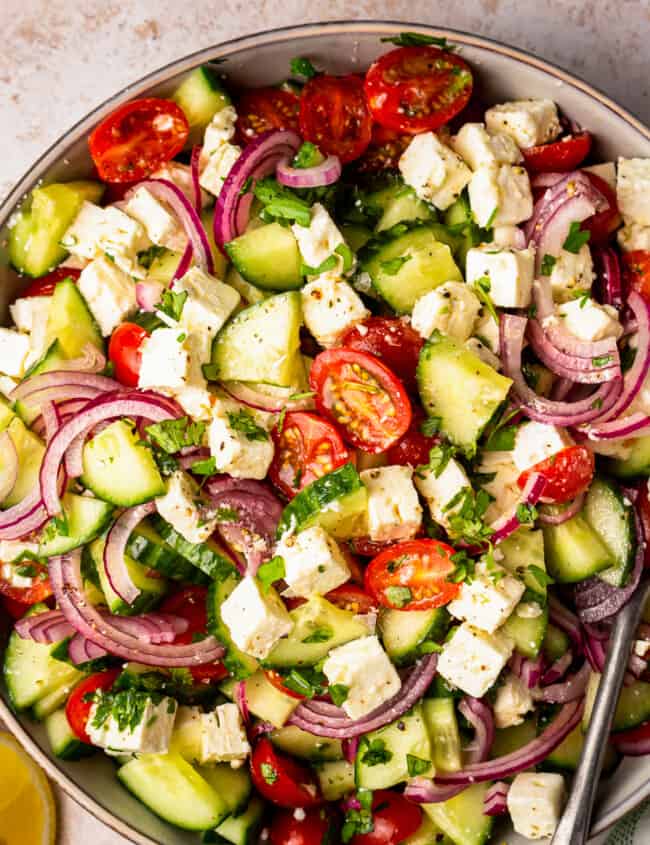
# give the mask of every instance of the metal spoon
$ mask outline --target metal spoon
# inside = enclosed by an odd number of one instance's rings
[[[574,777],[569,799],[560,822],[553,837],[551,845],[584,845],[587,841],[591,825],[592,812],[607,744],[605,738],[609,736],[619,694],[627,667],[631,646],[646,600],[650,586],[650,574],[644,574],[637,589],[629,601],[618,613],[610,640],[606,662],[592,712],[579,764]]]

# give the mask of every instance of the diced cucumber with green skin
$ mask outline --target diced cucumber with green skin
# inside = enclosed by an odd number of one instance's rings
[[[74,686],[76,685],[77,679],[73,683],[67,682],[62,684],[53,690],[47,695],[35,702],[32,708],[32,715],[36,721],[42,721],[62,706],[67,700]],[[63,646],[63,643],[59,643],[57,647],[52,651],[52,658],[58,661],[59,659],[57,652],[59,646]],[[77,669],[81,672],[84,670],[80,667],[72,667]],[[68,665],[73,665],[69,660]],[[67,650],[67,642],[65,645]]]
[[[545,525],[543,529],[544,535],[547,567],[551,576],[559,583],[573,583],[583,580],[608,568],[614,564],[613,556],[595,531],[587,522],[582,514],[578,514],[560,525]]]
[[[12,414],[12,418],[5,430],[6,430],[14,445],[18,458],[18,474],[12,490],[3,501],[1,507],[5,509],[17,504],[30,493],[39,482],[38,477],[45,449],[44,445],[40,438],[27,428],[20,418]],[[4,461],[7,456],[2,454],[0,461]]]
[[[220,642],[224,645],[226,652],[222,659],[225,666],[235,679],[242,680],[252,675],[258,670],[258,663],[255,658],[242,652],[234,643],[227,625],[223,621],[221,614],[221,607],[240,581],[240,575],[234,573],[224,580],[213,582],[209,588],[207,602],[207,619],[208,631]]]
[[[326,801],[337,801],[355,789],[355,769],[354,764],[344,760],[319,763],[315,768],[322,795]]]
[[[273,668],[285,668],[299,666],[313,666],[328,655],[330,650],[351,641],[368,635],[368,629],[364,622],[356,618],[354,613],[335,606],[324,598],[314,595],[306,602],[290,611],[290,615],[294,626],[288,636],[280,640],[264,661],[264,665]],[[331,636],[325,641],[307,642],[316,632],[331,631]]]
[[[75,668],[52,658],[51,653],[57,644],[50,645],[40,644],[28,639],[21,639],[14,629],[11,634],[4,654],[3,675],[12,707],[17,711],[23,711],[51,693],[67,685],[71,687],[84,676]],[[32,606],[26,615],[36,615],[49,609],[44,603]]]
[[[635,680],[631,685],[622,687],[613,720],[612,731],[622,731],[636,727],[650,719],[650,683]],[[585,705],[582,720],[582,730],[586,733],[590,720],[601,677],[599,673],[591,672],[585,695]]]
[[[563,656],[570,647],[570,642],[569,638],[564,631],[549,623],[544,637],[543,648],[545,653],[549,660],[554,662]]]
[[[245,681],[245,691],[249,710],[253,715],[277,728],[282,728],[300,702],[297,698],[289,696],[279,690],[268,681],[263,671],[259,670]],[[220,684],[220,689],[223,694],[233,700],[236,681],[233,677]]]
[[[627,458],[623,459],[615,459],[611,458],[603,459],[603,465],[608,473],[618,478],[625,479],[637,477],[645,477],[650,476],[650,435],[632,440],[629,445],[631,450]]]
[[[262,289],[277,291],[293,290],[302,286],[304,280],[301,270],[302,260],[297,241],[291,229],[274,222],[246,232],[224,245],[229,257],[235,267],[244,279]]]
[[[59,243],[75,218],[84,201],[98,203],[105,189],[101,183],[86,181],[78,181],[66,183],[57,183],[35,188],[23,204],[9,233],[9,258],[11,263],[19,272],[35,277],[44,275],[56,267],[69,254]]]
[[[46,332],[46,337],[51,341],[58,340],[63,353],[67,358],[72,359],[79,357],[88,343],[101,351],[104,345],[101,332],[94,318],[76,284],[72,279],[66,279],[56,285],[50,302]]]
[[[501,628],[502,632],[513,640],[516,650],[525,657],[533,659],[537,657],[542,647],[548,623],[548,608],[536,602],[521,602],[534,610],[539,610],[538,614],[534,616],[519,615],[518,611],[521,606],[517,607]]]
[[[435,330],[421,351],[417,369],[417,379],[420,396],[427,415],[440,418],[440,430],[450,441],[468,454],[473,454],[479,437],[501,403],[506,399],[512,383],[510,379],[499,374],[452,338]]]
[[[77,738],[70,725],[63,707],[50,714],[45,720],[45,729],[52,752],[57,758],[65,760],[76,760],[94,753],[95,749]]]
[[[425,641],[440,642],[446,634],[450,623],[450,617],[445,608],[417,611],[405,611],[383,608],[379,612],[378,625],[385,650],[393,662],[398,665],[403,665],[414,661],[421,654],[420,648]]]
[[[144,566],[157,571],[167,577],[178,581],[196,584],[207,584],[210,580],[208,576],[198,569],[189,561],[168,545],[154,528],[148,520],[143,520],[134,530],[128,540],[126,550],[130,557]]]
[[[383,245],[364,261],[362,269],[369,273],[374,287],[386,302],[398,313],[410,313],[416,301],[422,296],[447,281],[463,281],[462,275],[453,258],[451,248],[439,239],[440,231],[431,226],[423,225],[415,228]],[[396,269],[400,259],[406,260]]]
[[[633,567],[636,547],[633,505],[626,502],[620,489],[615,483],[599,476],[592,483],[587,493],[583,513],[584,517],[600,538],[613,556],[615,562],[614,566],[598,573],[598,577],[616,587],[624,586]]]
[[[62,506],[66,524],[57,530],[43,542],[39,546],[39,556],[47,558],[57,555],[61,555],[86,544],[98,537],[106,528],[113,517],[114,509],[112,505],[99,499],[70,493],[65,493],[62,499]]]
[[[381,215],[375,227],[375,232],[381,232],[389,229],[401,222],[426,221],[435,219],[435,214],[428,205],[417,197],[414,190],[408,186],[401,180],[396,180],[394,183],[371,193],[367,197],[367,203],[381,211]]]
[[[537,726],[535,717],[530,716],[519,724],[506,728],[495,730],[495,738],[490,753],[490,758],[495,759],[509,754],[522,748],[534,740],[537,735]]]
[[[258,797],[254,795],[245,811],[239,815],[232,815],[219,825],[215,831],[208,831],[203,836],[203,843],[222,843],[226,845],[257,845],[264,817],[265,803]]]
[[[200,831],[208,830],[220,824],[229,813],[226,801],[198,773],[194,768],[178,754],[142,754],[135,757],[120,768],[117,773],[118,779],[130,792],[159,817],[185,830]]]
[[[406,839],[402,841],[401,845],[450,845],[451,840],[443,834],[428,815],[423,814],[422,821],[418,830]]]
[[[190,129],[187,146],[202,142],[203,133],[215,114],[231,104],[231,98],[223,87],[219,73],[216,68],[210,65],[203,65],[190,72],[181,83],[171,97],[182,109],[188,121]]]
[[[277,531],[278,539],[287,531],[299,532],[315,524],[319,525],[336,538],[345,539],[355,536],[361,536],[366,533],[367,491],[355,467],[351,463],[345,465],[314,481],[298,493],[284,509]]]
[[[345,241],[349,246],[352,251],[356,253],[364,247],[372,237],[372,231],[368,228],[360,224],[352,223],[346,223],[339,227]]]
[[[300,329],[302,322],[302,311],[300,294],[294,290],[272,296],[241,311],[232,318],[215,338],[212,349],[212,362],[216,365],[220,380],[226,381],[231,380],[268,383],[283,386],[291,385],[300,360]]]
[[[150,450],[139,442],[139,438],[133,427],[123,420],[117,420],[101,431],[85,444],[83,451],[83,472],[82,483],[100,498],[115,505],[129,507],[146,502],[166,492],[166,487]]]
[[[472,784],[456,796],[447,801],[434,804],[423,804],[422,808],[443,833],[447,835],[454,845],[484,845],[489,841],[492,831],[494,818],[483,814],[483,807],[486,794],[491,784],[487,783]]]
[[[424,698],[422,702],[422,710],[425,723],[430,737],[432,758],[435,771],[448,773],[458,771],[462,768],[462,749],[455,708],[454,699],[450,698]]]
[[[545,771],[568,772],[574,772],[577,768],[584,744],[585,737],[581,725],[577,725],[561,744],[554,749],[540,765],[541,769]],[[610,772],[618,765],[620,757],[611,744],[607,743],[603,768],[604,775]]]
[[[128,616],[142,613],[155,607],[167,592],[169,583],[162,577],[149,577],[147,568],[125,554],[124,559],[127,570],[132,581],[141,592],[131,605],[126,602],[115,593],[108,579],[103,562],[103,555],[106,542],[105,538],[99,537],[87,547],[94,562],[106,604],[111,613]]]
[[[32,366],[23,377],[24,381],[33,376],[61,369],[61,365],[67,360],[57,339],[51,343],[41,359]],[[30,425],[40,413],[39,405],[20,400],[15,404],[16,412],[27,425]]]
[[[244,811],[250,799],[252,788],[252,783],[247,767],[232,768],[228,762],[209,766],[197,766],[197,771],[206,781],[225,801],[231,814],[236,815]]]
[[[257,287],[244,279],[231,263],[228,268],[225,281],[239,293],[244,301],[244,304],[252,305],[262,301],[277,293],[277,291],[267,291]]]
[[[364,735],[361,739],[355,760],[355,781],[358,788],[366,788],[371,790],[386,789],[409,779],[408,757],[412,756],[423,762],[423,767],[428,761],[429,765],[421,774],[433,773],[431,745],[421,706],[419,702],[411,710],[389,725]],[[385,762],[378,762],[373,748],[381,743],[381,751],[387,756]]]
[[[465,268],[467,252],[473,247],[478,245],[479,241],[473,234],[476,228],[472,218],[471,211],[468,198],[463,194],[446,210],[444,217],[445,224],[450,227],[458,227],[456,230],[464,228],[457,236],[458,245],[455,251],[455,255],[463,269]]]
[[[317,736],[302,730],[295,726],[289,725],[273,731],[270,735],[271,742],[279,749],[296,757],[313,762],[339,760],[343,759],[343,753],[341,741]]]
[[[211,579],[222,580],[230,577],[235,571],[234,563],[225,553],[221,546],[214,539],[210,538],[204,543],[190,543],[168,523],[158,515],[153,515],[150,520],[153,528],[171,549]]]
[[[166,287],[169,287],[182,257],[181,253],[161,247],[151,262],[147,272],[147,280],[155,281],[160,283]]]
[[[547,586],[545,582],[540,582],[533,572],[528,568],[532,566],[546,571],[544,544],[544,536],[542,531],[522,527],[501,542],[498,547],[500,556],[497,562],[514,575],[522,579],[529,590],[538,595],[545,603],[547,592]]]

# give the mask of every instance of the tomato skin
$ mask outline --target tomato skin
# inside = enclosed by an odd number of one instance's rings
[[[409,427],[412,415],[410,401],[402,384],[390,369],[374,356],[345,347],[322,351],[315,359],[310,372],[310,387],[316,394],[315,400],[319,412],[333,421],[350,444],[372,454],[384,451],[401,437]]]
[[[449,121],[465,107],[471,96],[473,84],[471,71],[466,62],[456,54],[429,46],[401,47],[386,53],[371,65],[366,74],[365,89],[368,102],[373,118],[383,126],[396,131],[413,134],[436,129]]]
[[[350,461],[350,455],[337,429],[329,422],[310,412],[297,411],[286,414],[281,430],[276,426],[271,433],[276,447],[269,473],[272,482],[287,498],[292,498],[301,490],[313,481]]]
[[[372,597],[359,585],[348,582],[330,591],[326,596],[327,600],[338,607],[343,609],[352,611],[356,614],[364,614],[368,613],[376,607],[376,603]]]
[[[625,276],[630,288],[636,291],[650,302],[650,252],[642,250],[633,250],[622,255],[625,272]]]
[[[459,585],[446,580],[447,576],[454,572],[455,566],[451,558],[455,554],[455,550],[445,543],[435,540],[421,539],[406,541],[394,544],[383,551],[372,560],[366,570],[365,585],[366,590],[381,606],[403,610],[419,610],[440,607],[446,605],[458,595]],[[397,605],[391,601],[386,591],[393,587],[407,587],[411,592],[411,599]]]
[[[0,605],[10,617],[11,619],[16,620],[21,619],[28,609],[29,606],[7,596],[0,596]]]
[[[271,845],[322,845],[327,842],[334,843],[338,840],[334,833],[338,826],[337,821],[330,808],[324,809],[313,808],[305,812],[305,818],[296,819],[292,810],[278,810],[274,815],[270,826],[269,837]]]
[[[422,811],[420,807],[404,798],[401,794],[387,790],[378,790],[373,793],[373,831],[367,833],[354,835],[350,841],[350,845],[399,845],[416,832],[422,823]]]
[[[424,415],[414,412],[411,425],[400,440],[388,449],[386,455],[389,465],[406,465],[414,467],[428,463],[431,449],[441,441],[437,435],[431,436],[425,436],[422,432],[420,427],[424,419]]]
[[[519,487],[523,489],[532,473],[540,473],[546,481],[541,501],[549,503],[565,503],[573,499],[588,488],[592,481],[595,470],[595,461],[593,453],[585,446],[575,445],[567,448],[522,472],[517,481]]]
[[[3,578],[0,578],[0,592],[5,598],[13,601],[22,604],[24,611],[29,606],[43,601],[51,596],[53,592],[47,572],[47,567],[35,561],[28,561],[25,563],[37,570],[31,587],[15,587]],[[42,574],[44,577],[38,577]]]
[[[631,744],[644,743],[646,744],[650,738],[650,722],[646,721],[637,727],[622,731],[611,733],[609,739],[612,744],[616,749],[621,744],[625,747],[629,748]]]
[[[416,370],[420,353],[425,341],[411,326],[408,322],[398,318],[376,317],[372,316],[348,330],[341,339],[341,345],[359,351],[371,354],[383,361],[403,382],[409,391],[417,391]]]
[[[289,688],[284,685],[282,675],[277,671],[269,669],[264,669],[264,675],[271,685],[288,697],[300,700],[306,698],[303,695]]]
[[[130,387],[137,387],[141,362],[141,346],[145,338],[149,336],[145,329],[133,323],[126,322],[119,325],[112,334],[109,342],[108,353],[109,360],[113,362],[115,370],[115,378],[121,383]]]
[[[237,108],[238,114],[236,128],[238,139],[245,144],[249,143],[261,134],[273,129],[298,130],[299,99],[296,94],[282,89],[269,87],[249,90],[239,100]]]
[[[397,170],[400,157],[410,142],[412,135],[405,133],[400,133],[374,122],[372,127],[371,140],[369,146],[357,162],[358,171],[364,173],[368,172],[373,173],[389,170]]]
[[[557,172],[568,172],[574,170],[587,158],[592,146],[592,137],[589,132],[584,131],[550,143],[521,149],[526,166],[529,171],[542,173]]]
[[[157,98],[144,98],[127,103],[115,110],[94,129],[89,138],[90,153],[101,179],[108,182],[133,182],[145,178],[158,168],[175,157],[183,149],[189,133],[188,122],[181,108],[173,101]]]
[[[337,155],[344,164],[360,157],[370,144],[372,129],[372,119],[364,96],[363,80],[355,74],[340,77],[320,74],[310,79],[301,92],[299,122],[301,135],[307,140],[316,144],[324,155]]]
[[[289,808],[306,808],[324,803],[317,783],[310,769],[288,756],[277,752],[269,739],[261,737],[256,744],[251,755],[251,774],[254,786],[265,799],[279,806]]]
[[[32,281],[24,291],[20,295],[21,298],[41,297],[51,296],[57,284],[67,278],[71,278],[76,282],[80,275],[81,271],[73,268],[65,268],[59,267],[42,277]]]
[[[120,669],[114,669],[93,674],[81,681],[73,690],[66,704],[66,715],[71,728],[77,737],[86,744],[92,744],[86,729],[88,719],[93,702],[83,700],[88,694],[100,690],[110,690],[120,673]]]
[[[606,243],[611,235],[620,225],[622,219],[619,210],[615,192],[605,180],[593,173],[587,171],[587,176],[594,186],[607,200],[609,208],[592,216],[581,223],[581,230],[591,232],[590,245]]]

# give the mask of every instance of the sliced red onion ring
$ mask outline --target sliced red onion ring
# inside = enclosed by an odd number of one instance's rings
[[[585,661],[582,666],[577,672],[570,676],[564,682],[549,685],[538,690],[533,690],[532,696],[535,701],[539,701],[547,703],[563,703],[561,704],[583,698],[591,672],[591,668],[589,662]]]
[[[533,189],[544,189],[555,186],[557,184],[566,177],[566,173],[560,172],[548,172],[546,173],[536,173],[531,176],[530,182]]]
[[[95,660],[107,656],[108,652],[104,649],[78,633],[73,636],[68,645],[68,655],[75,665],[81,665],[91,660]]]
[[[29,639],[42,644],[50,644],[58,642],[72,635],[74,631],[60,611],[52,610],[29,616],[25,616],[16,622],[14,627],[18,635],[23,639]]]
[[[246,725],[250,720],[250,714],[247,697],[246,688],[246,681],[238,681],[235,686],[235,700],[240,712],[243,721]]]
[[[0,502],[4,501],[14,488],[17,480],[19,467],[19,460],[17,451],[14,442],[6,429],[0,435],[0,454],[2,454],[3,464],[0,473]]]
[[[293,388],[282,388],[260,385],[255,388],[243,382],[226,382],[221,385],[230,396],[248,407],[270,413],[279,413],[284,410],[290,411],[309,410],[314,409],[314,403],[311,397],[295,400],[288,398],[296,392]]]
[[[275,726],[269,722],[260,721],[254,724],[250,730],[249,734],[251,741],[261,736],[270,734],[275,730]]]
[[[162,296],[164,286],[160,283],[153,280],[144,280],[136,283],[135,289],[136,297],[136,301],[140,309],[147,312],[151,312],[155,311]]]
[[[125,555],[126,545],[133,530],[146,516],[156,511],[156,506],[154,502],[149,502],[128,509],[115,521],[108,533],[103,555],[103,565],[106,576],[114,592],[125,602],[130,605],[137,599],[141,591],[133,581],[126,564]]]
[[[342,167],[339,157],[331,154],[319,164],[309,168],[295,168],[290,165],[290,159],[286,158],[278,162],[276,169],[276,177],[278,182],[291,188],[314,188],[333,184],[341,177]]]
[[[573,654],[569,649],[549,667],[541,678],[541,686],[547,686],[555,683],[563,678],[573,661]]]
[[[119,390],[122,386],[113,379],[92,373],[71,371],[69,370],[62,369],[32,376],[19,384],[9,395],[10,401],[24,400],[36,393],[59,387],[70,388],[70,398],[76,398],[73,394],[73,387],[86,388],[90,391],[95,391],[90,396],[101,393]]]
[[[541,680],[544,669],[544,656],[540,653],[536,659],[522,657],[517,651],[510,660],[510,667],[523,683],[528,689],[532,689],[538,686]]]
[[[638,729],[633,728],[619,733],[612,733],[609,738],[611,743],[617,751],[625,756],[634,757],[644,756],[650,753],[650,737],[643,737],[639,735]]]
[[[344,739],[342,742],[342,748],[344,757],[347,762],[354,764],[355,762],[359,747],[360,737],[354,737],[350,739]]]
[[[618,351],[605,366],[594,364],[594,360],[599,361],[599,358],[583,358],[566,354],[553,345],[537,320],[532,319],[528,321],[527,336],[536,355],[553,373],[574,382],[589,384],[598,384],[622,377]]]
[[[200,145],[195,145],[192,150],[190,161],[190,170],[193,192],[194,207],[199,215],[202,209],[202,193],[200,183],[200,159],[202,148]]]
[[[628,664],[628,669],[633,676],[638,679],[644,674],[648,667],[647,661],[639,655],[632,653],[630,656]]]
[[[567,505],[563,507],[555,506],[540,509],[539,514],[539,519],[541,523],[552,525],[559,525],[569,520],[582,510],[585,497],[584,493],[579,495]]]
[[[600,283],[601,301],[618,309],[622,309],[624,300],[623,291],[623,280],[618,253],[611,246],[596,246],[591,250],[597,268]]]
[[[494,717],[491,709],[484,701],[466,695],[458,706],[459,711],[473,727],[475,732],[474,739],[465,749],[467,764],[477,763],[487,759],[494,741],[495,733]]]
[[[483,811],[485,815],[492,816],[504,815],[508,812],[507,801],[507,797],[509,789],[509,784],[498,781],[488,788],[484,800],[484,807]]]
[[[520,504],[533,505],[537,504],[542,496],[546,481],[542,474],[536,473],[532,473],[527,480],[520,499],[514,508],[512,513],[502,517],[490,526],[493,532],[490,541],[495,545],[507,538],[522,525],[517,514]]]

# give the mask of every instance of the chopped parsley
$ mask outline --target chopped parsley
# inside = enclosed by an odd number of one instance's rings
[[[591,291],[587,290],[580,289],[573,292],[573,298],[579,300],[579,306],[581,309],[585,307],[589,303],[590,299],[590,292]]]
[[[448,514],[449,532],[454,538],[461,539],[468,545],[473,546],[488,543],[493,533],[492,529],[485,525],[483,518],[492,498],[488,492],[482,489],[475,494],[471,487],[465,487],[444,506],[443,510]]]
[[[557,261],[555,257],[549,254],[545,254],[542,259],[540,271],[541,275],[546,276],[550,276]]]
[[[262,590],[265,594],[274,582],[284,578],[286,573],[285,564],[283,557],[277,555],[261,565],[257,572],[257,578],[261,585]]]
[[[411,260],[412,256],[410,255],[404,255],[406,256],[401,256],[388,260],[380,262],[380,270],[387,275],[394,276],[399,272],[404,264]]]
[[[268,432],[256,423],[251,413],[244,409],[234,412],[228,412],[228,421],[231,428],[245,435],[246,439],[250,441],[264,441],[269,439]]]
[[[419,466],[417,474],[421,477],[423,471],[431,471],[435,478],[439,478],[451,460],[455,453],[455,448],[451,445],[447,443],[440,443],[431,448],[429,454],[429,460],[427,464]]]
[[[307,644],[312,643],[319,643],[329,641],[333,636],[333,631],[329,628],[324,627],[322,628],[317,628],[308,636],[303,639],[302,642]]]
[[[490,279],[487,275],[483,275],[474,281],[473,285],[477,296],[487,310],[490,315],[497,324],[500,322],[494,304],[490,295],[491,285]]]
[[[39,569],[33,564],[21,564],[15,568],[15,574],[21,577],[32,578],[38,577],[39,573]]]
[[[443,50],[452,51],[456,48],[449,44],[446,38],[411,32],[403,32],[396,36],[384,37],[379,40],[383,43],[391,43],[397,46],[435,46]]]
[[[291,669],[289,673],[282,678],[282,682],[285,687],[308,698],[313,698],[314,696],[321,695],[327,690],[325,675],[315,667],[301,667],[300,669],[296,668]]]
[[[516,434],[519,426],[515,424],[498,428],[491,433],[484,447],[486,451],[510,451],[514,449]]]
[[[386,744],[384,740],[377,738],[370,740],[366,737],[362,737],[360,744],[359,752],[361,761],[365,765],[371,767],[389,762],[393,756],[392,752],[386,748]]]
[[[301,274],[308,276],[316,276],[336,268],[337,264],[337,258],[335,255],[331,255],[316,266],[312,266],[302,263],[301,266]]]
[[[269,763],[263,762],[260,766],[260,771],[265,782],[269,785],[273,785],[278,779],[278,774],[275,768]]]
[[[311,206],[307,201],[300,198],[290,189],[281,185],[272,177],[266,177],[257,181],[254,188],[254,195],[264,206],[262,216],[268,223],[276,219],[291,221],[308,228],[311,221]]]
[[[517,507],[516,512],[516,516],[521,525],[534,523],[538,516],[537,509],[533,504],[521,503]]]
[[[592,362],[593,366],[598,367],[603,367],[610,363],[613,359],[613,357],[610,353],[606,355],[598,356],[592,358]]]
[[[169,251],[166,247],[154,244],[147,249],[137,252],[137,258],[138,262],[144,269],[150,269],[150,268],[154,261],[163,256]]]
[[[570,224],[569,232],[563,246],[565,250],[573,254],[577,254],[584,245],[587,244],[590,238],[590,232],[581,230],[581,221],[575,221]]]
[[[328,691],[332,700],[335,705],[340,707],[347,699],[349,692],[349,687],[342,684],[335,684],[328,687]]]
[[[390,605],[397,608],[401,608],[404,607],[411,602],[413,597],[410,588],[405,586],[391,585],[384,590],[384,594]]]
[[[533,576],[541,589],[545,589],[547,586],[555,583],[553,578],[542,568],[533,564],[531,564],[526,567],[526,572]]]
[[[372,814],[372,807],[373,795],[372,791],[361,788],[356,791],[356,798],[360,805],[359,809],[350,808],[345,812],[344,823],[341,830],[341,841],[345,844],[349,842],[355,835],[360,834],[371,833],[374,829],[374,824]]]
[[[210,476],[215,474],[217,471],[216,464],[216,460],[214,456],[208,458],[199,460],[193,463],[190,468],[191,472],[198,475]]]
[[[291,59],[290,66],[291,75],[300,76],[310,79],[317,75],[318,71],[314,67],[311,61],[304,57],[295,57]]]
[[[447,576],[452,583],[460,583],[466,581],[470,583],[474,576],[475,562],[463,549],[451,556],[451,560],[454,564],[455,568],[451,576]]]
[[[240,518],[239,514],[236,509],[228,506],[222,506],[216,509],[215,516],[219,523],[234,522],[238,521]]]
[[[174,320],[178,322],[181,318],[184,306],[188,296],[187,291],[177,292],[168,289],[163,291],[160,303],[157,309],[162,312]]]
[[[409,777],[416,777],[430,770],[432,762],[407,753],[406,757],[407,767]]]
[[[292,167],[300,169],[305,169],[313,167],[317,165],[323,161],[323,157],[317,146],[311,142],[307,141],[301,145],[292,162]]]
[[[202,444],[206,427],[205,423],[193,421],[187,416],[176,419],[165,420],[147,426],[145,430],[150,439],[167,454],[174,454],[184,447],[193,446],[198,446]]]
[[[420,423],[420,432],[426,437],[433,437],[439,432],[442,421],[440,417],[428,417]]]

